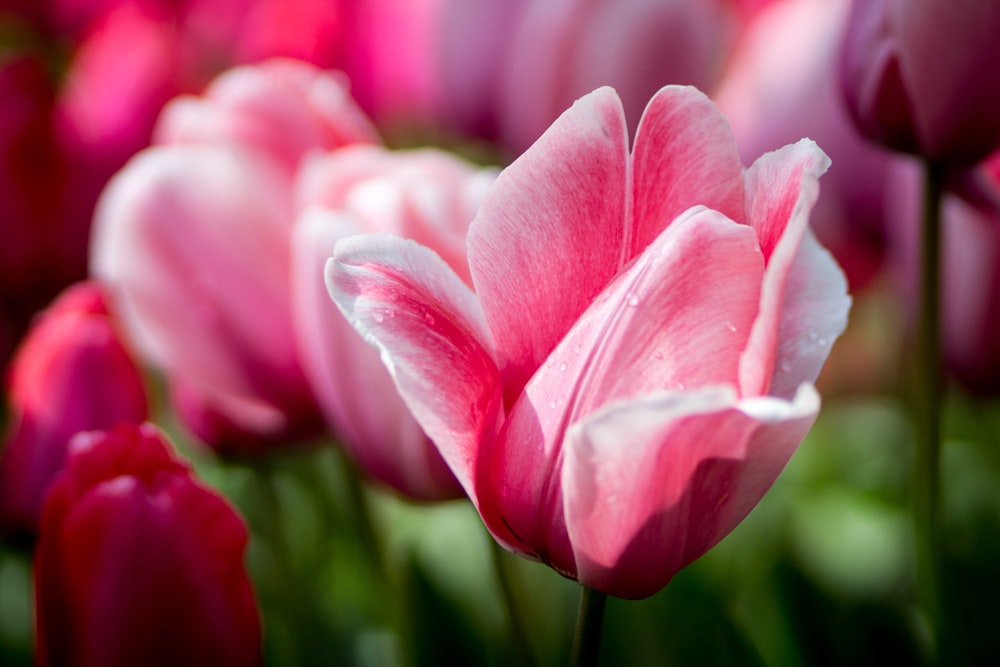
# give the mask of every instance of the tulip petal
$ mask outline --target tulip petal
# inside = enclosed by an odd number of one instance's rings
[[[763,264],[752,229],[699,206],[679,218],[593,303],[533,377],[512,409],[495,448],[484,444],[479,471],[498,503],[496,508],[480,506],[484,519],[496,535],[504,525],[527,544],[548,546],[548,552],[535,555],[566,573],[573,565],[562,523],[558,487],[552,480],[569,426],[608,404],[654,392],[736,384],[740,358],[756,314]]]
[[[341,443],[368,474],[410,497],[426,501],[453,497],[462,492],[450,471],[411,414],[396,390],[392,377],[382,364],[378,350],[370,346],[354,329],[331,300],[324,282],[324,267],[339,240],[358,234],[363,227],[352,215],[311,207],[297,221],[293,236],[293,308],[304,370],[331,426],[340,437]]]
[[[333,258],[326,265],[326,282],[331,296],[354,327],[380,350],[383,361],[411,412],[437,447],[470,498],[477,503],[473,477],[480,441],[491,437],[501,414],[499,372],[491,354],[492,342],[477,298],[437,254],[417,243],[382,233],[353,237],[339,241]]]
[[[760,298],[760,310],[740,366],[740,387],[742,396],[754,396],[768,393],[776,362],[779,331],[784,314],[786,287],[809,225],[809,215],[819,194],[818,178],[828,167],[829,159],[811,140],[803,140],[768,154],[758,159],[745,174],[747,220],[757,233],[767,266]],[[794,304],[793,314],[800,315],[810,307],[823,308],[829,305],[825,300],[816,303],[802,302]],[[831,297],[847,290],[842,276],[837,268],[838,281],[829,285]],[[821,358],[826,356],[834,334],[827,341]],[[823,275],[832,276],[835,271],[828,271]]]
[[[114,289],[132,340],[171,377],[179,377],[198,387],[206,397],[264,400],[280,408],[310,404],[296,354],[288,306],[289,270],[290,183],[271,162],[247,151],[211,146],[171,146],[151,148],[135,157],[108,185],[96,211],[91,253],[91,272]]]
[[[624,598],[642,598],[662,589],[679,569],[696,559],[732,530],[751,510],[771,486],[814,421],[819,408],[819,397],[811,385],[802,385],[792,402],[767,397],[738,402],[730,388],[709,388],[696,393],[662,393],[608,407],[571,428],[562,473],[566,522],[575,554],[578,579],[584,585]]]
[[[659,91],[649,102],[638,127],[633,154],[634,191],[632,236],[629,241],[628,258],[637,255],[685,210],[697,205],[707,206],[736,221],[743,222],[743,197],[742,166],[735,141],[728,123],[715,104],[694,87],[668,86]]]
[[[835,340],[845,329],[851,303],[845,276],[829,252],[820,245],[811,230],[807,230],[787,275],[777,335],[776,362],[769,390],[770,395],[789,399],[801,383],[815,382]]]
[[[470,269],[489,324],[494,333],[506,400],[511,404],[542,361],[622,265],[627,174],[626,133],[621,103],[612,89],[604,88],[584,97],[567,110],[531,148],[501,173],[470,227],[468,240]]]

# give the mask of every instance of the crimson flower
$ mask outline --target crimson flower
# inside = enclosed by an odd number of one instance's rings
[[[248,530],[240,517],[221,496],[196,481],[188,465],[175,457],[165,437],[151,424],[122,426],[112,431],[80,433],[72,442],[66,469],[54,483],[46,499],[35,563],[35,579],[38,663],[43,666],[109,667],[147,665],[253,666],[261,663],[261,628],[255,599],[243,562]]]

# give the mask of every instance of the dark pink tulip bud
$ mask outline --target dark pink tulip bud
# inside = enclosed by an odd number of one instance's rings
[[[108,314],[102,290],[95,283],[80,283],[66,291],[37,321],[18,351],[12,363],[8,386],[11,414],[11,425],[0,461],[0,528],[9,535],[24,538],[35,534],[44,494],[50,482],[63,465],[68,441],[79,431],[110,428],[121,422],[139,423],[147,418],[147,401],[141,374],[121,341],[114,322]]]
[[[846,102],[861,133],[891,148],[949,162],[970,163],[980,160],[1000,144],[1000,39],[1000,3],[977,0],[855,0],[844,41],[842,76]]]
[[[112,431],[82,433],[72,440],[65,470],[53,484],[45,503],[35,564],[35,580],[38,664],[44,667],[64,665],[113,667],[120,666],[251,666],[260,664],[261,629],[256,602],[243,562],[247,538],[246,525],[224,498],[195,480],[188,465],[174,457],[163,434],[150,424],[122,426]]]

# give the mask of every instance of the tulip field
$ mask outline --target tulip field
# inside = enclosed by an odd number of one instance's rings
[[[1000,4],[970,0],[511,0],[136,0],[0,2],[0,667],[553,665],[969,666],[1000,664],[1000,337]]]

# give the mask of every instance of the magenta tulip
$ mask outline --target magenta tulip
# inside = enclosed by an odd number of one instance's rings
[[[243,520],[219,494],[197,482],[188,465],[176,458],[164,436],[150,424],[80,434],[72,441],[65,471],[56,479],[46,499],[35,563],[35,581],[38,664],[44,666],[111,667],[196,665],[241,667],[261,664],[261,628],[256,603],[243,561],[248,535]]]
[[[293,295],[303,366],[331,427],[362,470],[406,496],[424,500],[461,496],[461,487],[400,398],[376,351],[367,345],[331,302],[323,282],[323,267],[339,239],[359,233],[381,231],[412,238],[437,251],[457,274],[469,283],[465,244],[466,231],[486,190],[496,175],[492,170],[480,170],[448,154],[433,150],[394,152],[372,146],[340,149],[310,163],[300,177],[299,198],[306,211],[297,223],[293,241]]]
[[[653,97],[641,120],[631,153],[622,103],[612,89],[601,89],[577,101],[530,149],[499,176],[471,226],[468,239],[473,292],[428,248],[384,234],[341,240],[326,272],[331,295],[356,327],[377,344],[402,396],[453,470],[495,538],[507,547],[606,593],[631,599],[651,595],[734,528],[769,488],[815,419],[820,399],[811,384],[845,323],[849,302],[843,275],[807,227],[827,157],[808,140],[764,156],[744,172],[728,125],[713,103],[692,87],[666,87]]]
[[[842,76],[846,102],[861,132],[886,146],[937,160],[974,164],[1000,145],[1000,39],[1000,4],[978,0],[855,0],[849,21],[843,48]]]
[[[139,423],[147,418],[146,394],[140,373],[123,343],[116,324],[108,314],[103,293],[96,284],[84,283],[70,288],[39,318],[18,350],[11,366],[8,385],[11,425],[0,460],[0,530],[16,539],[31,539],[36,532],[44,495],[52,479],[63,467],[69,440],[79,431],[111,428],[120,423]]]
[[[512,157],[527,148],[574,99],[604,84],[619,90],[629,123],[636,123],[648,98],[663,85],[681,83],[707,88],[716,82],[728,53],[741,29],[743,9],[738,3],[715,0],[565,0],[554,2],[467,0],[445,0],[440,4],[438,29],[439,53],[435,70],[442,114],[447,118],[450,131],[458,129],[498,142]]]

